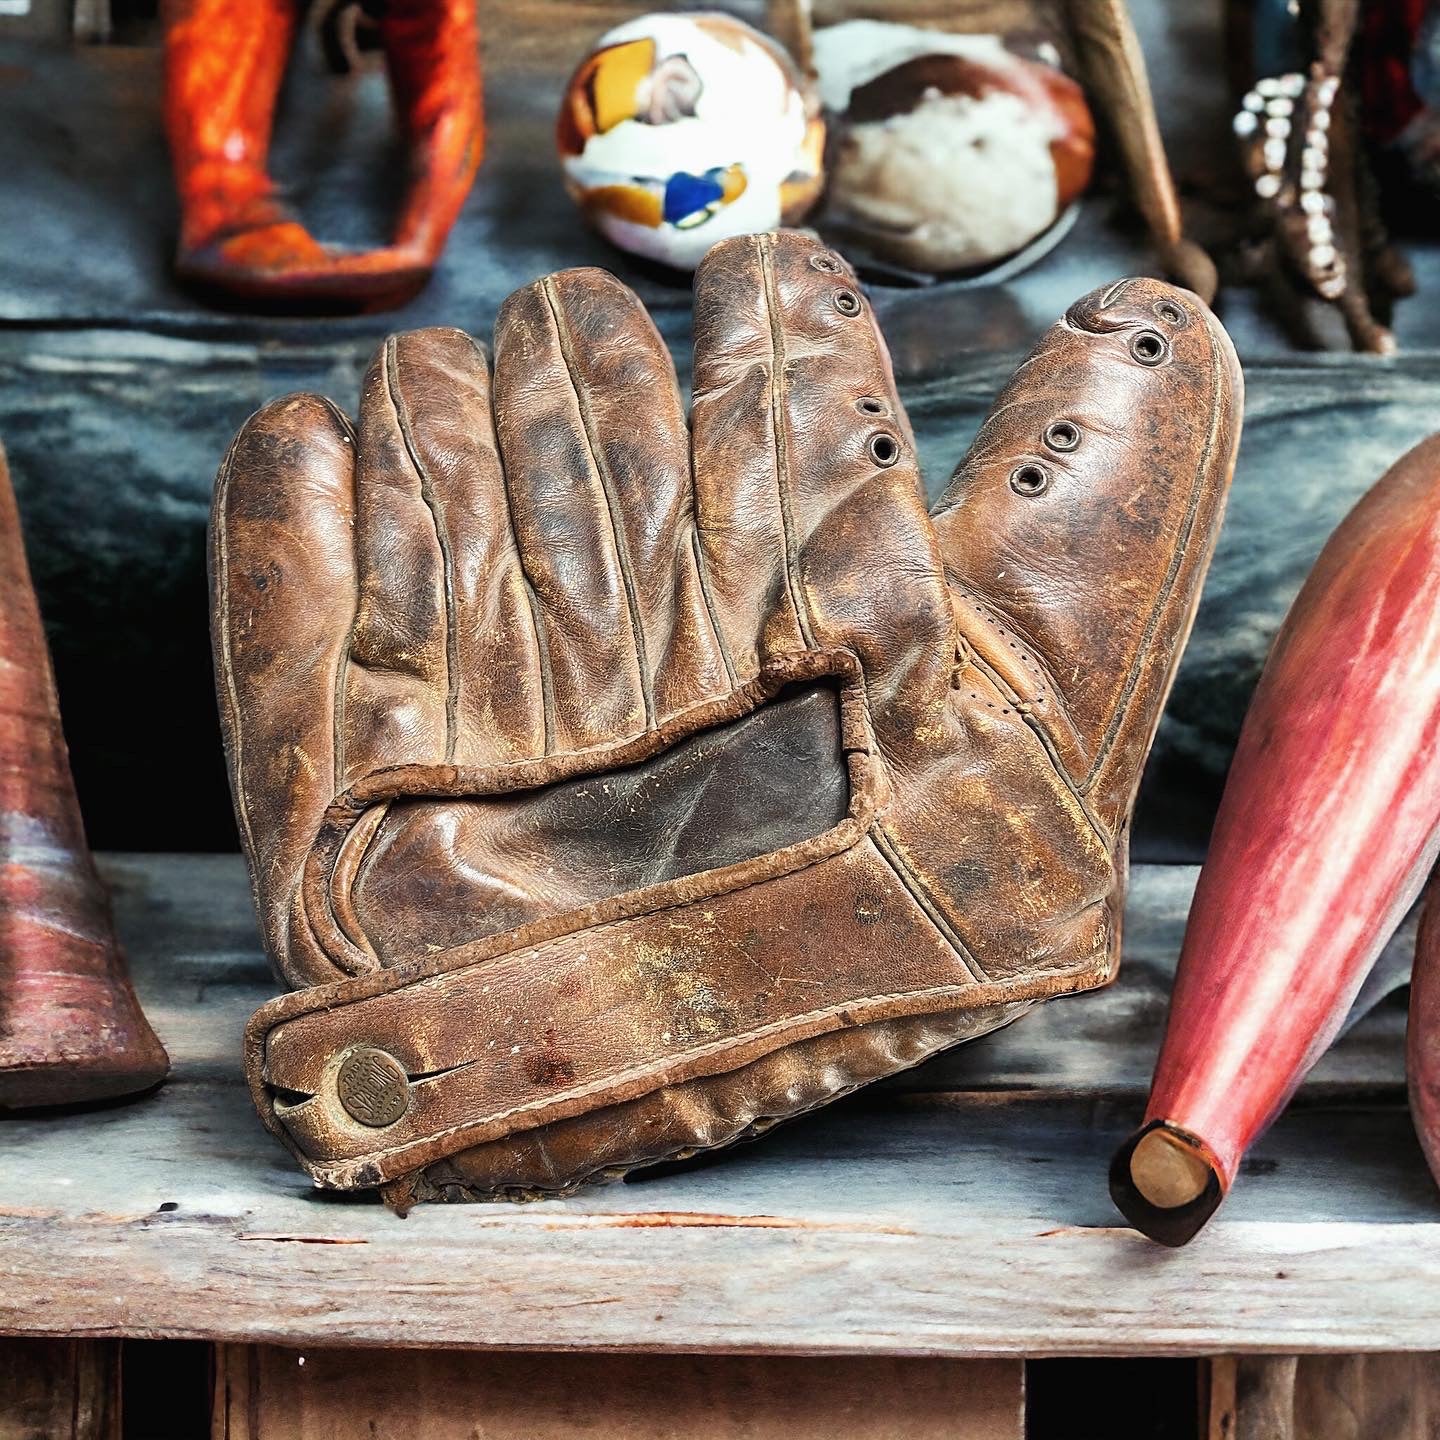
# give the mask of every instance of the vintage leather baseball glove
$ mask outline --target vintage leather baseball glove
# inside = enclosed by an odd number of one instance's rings
[[[358,427],[315,396],[277,400],[247,423],[222,464],[213,513],[214,650],[236,804],[267,948],[294,991],[262,1007],[247,1032],[247,1067],[259,1111],[313,1177],[331,1187],[385,1186],[390,1201],[558,1192],[594,1176],[730,1143],[1006,1022],[1040,999],[1105,983],[1117,961],[1130,808],[1218,528],[1240,427],[1241,379],[1226,335],[1195,297],[1151,280],[1125,280],[1078,302],[1019,369],[931,518],[884,343],[844,261],[808,238],[786,233],[722,242],[696,275],[694,402],[688,428],[668,352],[633,294],[601,270],[564,271],[512,295],[497,320],[494,371],[464,333],[428,330],[388,340],[366,378]]]

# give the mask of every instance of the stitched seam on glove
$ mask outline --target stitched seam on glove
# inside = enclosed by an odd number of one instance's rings
[[[1226,416],[1226,408],[1221,402],[1224,370],[1220,348],[1214,335],[1206,330],[1213,366],[1209,429],[1193,475],[1186,513],[1163,586],[1153,606],[1127,677],[1088,774],[1079,783],[1080,792],[1087,794],[1093,789],[1110,756],[1112,748],[1129,714],[1130,703],[1138,686],[1141,673],[1153,654],[1153,642],[1165,610],[1171,601],[1179,575],[1189,556],[1189,545],[1205,490],[1204,479],[1210,468],[1222,421]]]
[[[431,517],[441,558],[441,574],[445,608],[446,710],[445,761],[453,760],[457,737],[457,720],[460,680],[453,552],[445,516],[438,502],[432,477],[420,454],[414,438],[409,407],[402,395],[399,380],[396,338],[392,335],[385,343],[384,370],[387,392],[408,459],[416,475],[422,500]]]
[[[781,321],[774,271],[773,236],[763,234],[758,242],[771,347],[770,378],[770,420],[775,458],[775,471],[783,533],[787,590],[801,637],[808,648],[816,649],[813,621],[806,596],[795,540],[795,530],[790,489],[790,469],[787,392],[789,380],[787,348]]]

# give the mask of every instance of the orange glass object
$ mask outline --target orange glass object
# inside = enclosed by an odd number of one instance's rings
[[[482,87],[475,0],[382,0],[376,24],[388,69],[398,119],[410,156],[408,189],[389,245],[361,252],[320,244],[279,198],[268,165],[275,108],[296,34],[299,14],[297,0],[172,0],[166,7],[165,119],[182,211],[176,269],[182,279],[214,295],[292,309],[377,309],[405,302],[426,283],[471,188],[483,151]]]

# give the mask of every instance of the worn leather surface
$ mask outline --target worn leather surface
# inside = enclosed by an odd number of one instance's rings
[[[717,245],[696,276],[694,398],[688,428],[667,351],[631,292],[600,270],[563,271],[512,295],[497,321],[494,366],[457,330],[422,331],[389,340],[367,376],[357,426],[315,396],[278,400],[247,423],[221,467],[211,530],[218,690],[237,807],[268,951],[295,992],[262,1008],[247,1034],[247,1066],[261,1113],[315,1178],[334,1186],[386,1185],[391,1200],[537,1192],[742,1137],[1012,1018],[1035,1001],[1107,981],[1118,957],[1129,810],[1219,524],[1239,432],[1241,380],[1225,334],[1195,297],[1152,280],[1126,280],[1078,301],[1016,373],[931,520],[883,342],[844,262],[809,238],[783,233]],[[339,1094],[355,1046],[381,1053],[401,1092],[380,1123],[363,1123]]]

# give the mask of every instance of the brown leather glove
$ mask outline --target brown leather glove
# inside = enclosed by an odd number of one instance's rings
[[[296,396],[267,406],[241,432],[220,470],[213,520],[214,646],[231,775],[267,947],[294,992],[262,1007],[248,1031],[247,1067],[260,1113],[318,1181],[338,1188],[385,1185],[391,1201],[559,1191],[594,1176],[731,1142],[1006,1022],[1035,1001],[1108,981],[1117,960],[1130,806],[1218,528],[1240,426],[1241,379],[1226,335],[1195,297],[1150,280],[1127,280],[1077,302],[1007,387],[932,521],[883,342],[844,262],[811,240],[787,233],[722,242],[696,275],[694,404],[688,431],[668,352],[633,294],[600,270],[565,271],[512,295],[497,320],[495,369],[460,331],[431,329],[390,339],[367,374],[357,430],[326,400]]]

